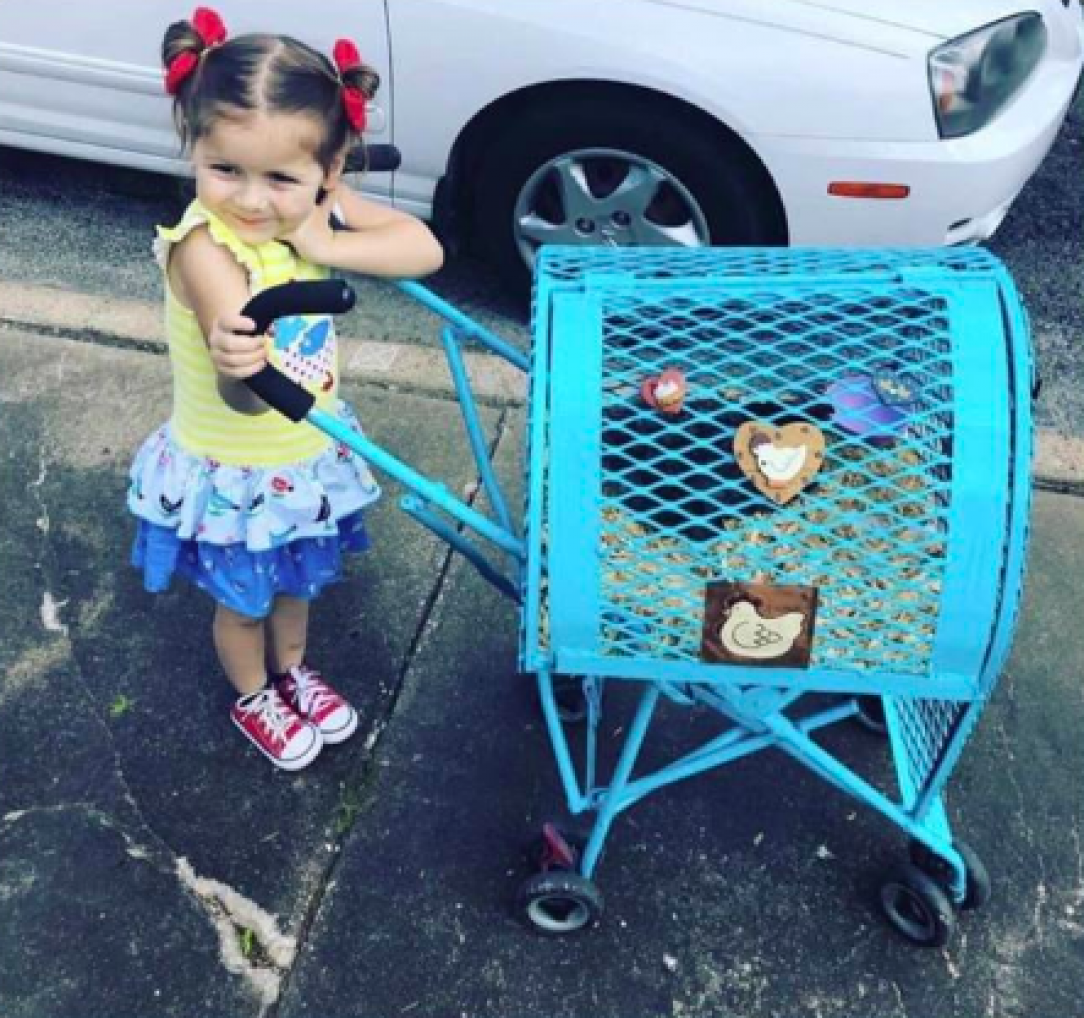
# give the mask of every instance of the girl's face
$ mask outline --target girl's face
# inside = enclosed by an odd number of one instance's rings
[[[319,128],[311,118],[297,114],[267,114],[257,111],[240,120],[218,118],[211,130],[194,144],[192,154],[198,197],[205,207],[224,221],[245,243],[258,244],[280,238],[298,228],[314,210],[320,187],[333,188],[341,172],[341,161],[326,172],[314,157]]]

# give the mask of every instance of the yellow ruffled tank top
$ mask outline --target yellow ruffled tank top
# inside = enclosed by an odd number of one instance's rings
[[[165,318],[173,380],[173,407],[170,424],[174,440],[188,451],[229,465],[278,466],[319,456],[327,447],[331,439],[307,423],[294,423],[275,411],[252,415],[236,412],[223,401],[218,391],[216,373],[196,314],[181,304],[168,283],[169,250],[194,229],[206,226],[213,240],[229,250],[246,271],[252,293],[289,281],[328,278],[328,270],[299,258],[288,245],[275,241],[248,246],[222,221],[196,200],[190,204],[179,223],[172,228],[158,227],[155,254],[165,276]],[[269,341],[271,362],[315,395],[318,408],[332,411],[337,404],[339,365],[333,320],[328,316],[301,316],[277,322],[275,341]]]

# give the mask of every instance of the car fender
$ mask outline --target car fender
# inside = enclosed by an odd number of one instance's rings
[[[818,138],[853,137],[929,140],[935,133],[924,63],[907,51],[915,33],[881,27],[872,46],[742,18],[725,18],[695,10],[682,12],[645,0],[622,0],[623,15],[615,19],[609,6],[584,5],[576,0],[551,0],[546,4],[509,4],[494,0],[473,0],[469,7],[447,0],[391,0],[389,7],[395,87],[396,141],[405,157],[396,179],[396,201],[419,207],[430,201],[458,137],[478,112],[526,89],[542,89],[551,82],[594,81],[637,86],[688,104],[708,114],[759,153],[761,138],[775,135]],[[798,70],[782,81],[778,73],[779,63]]]

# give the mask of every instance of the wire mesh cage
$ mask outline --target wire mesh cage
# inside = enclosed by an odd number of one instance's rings
[[[524,618],[525,661],[555,656],[558,670],[636,677],[726,679],[727,667],[700,661],[704,586],[716,580],[802,585],[818,590],[816,631],[808,670],[757,672],[754,681],[826,689],[966,698],[983,695],[995,672],[984,664],[1013,613],[1027,512],[1030,360],[1022,308],[1002,266],[984,252],[690,252],[676,258],[653,250],[621,253],[548,251],[539,278],[532,415],[530,583],[549,592]],[[800,496],[782,506],[744,474],[733,443],[746,422],[770,429],[810,424],[826,439],[823,464]],[[680,371],[686,389],[680,413],[664,414],[641,398],[645,381]]]

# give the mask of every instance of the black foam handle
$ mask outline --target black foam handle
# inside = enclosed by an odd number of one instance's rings
[[[391,172],[399,169],[401,162],[401,153],[396,146],[389,144],[371,144],[356,149],[347,156],[346,171]]]
[[[255,322],[255,334],[265,333],[275,319],[291,315],[310,314],[339,314],[350,310],[356,301],[353,289],[340,279],[324,280],[292,282],[264,290],[250,299],[240,313]],[[245,379],[246,385],[270,406],[295,422],[302,421],[315,403],[315,396],[269,363],[256,374]]]

